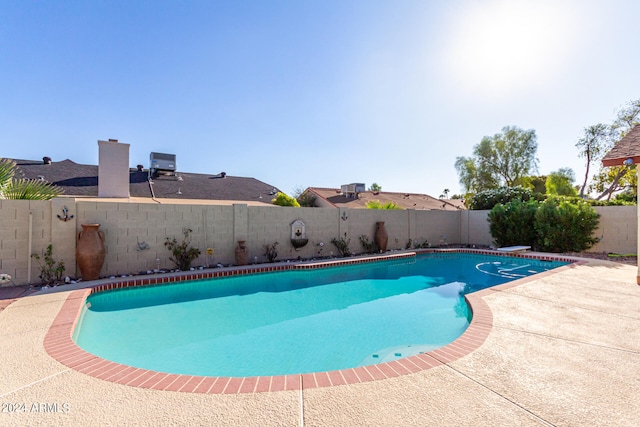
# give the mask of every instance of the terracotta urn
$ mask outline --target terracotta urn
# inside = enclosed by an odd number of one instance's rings
[[[245,241],[243,240],[239,240],[238,245],[235,249],[236,264],[239,265],[247,265],[248,257],[248,250],[246,246],[245,245]]]
[[[374,236],[375,243],[377,244],[379,251],[383,253],[387,251],[388,235],[385,226],[385,222],[376,222],[376,230]]]
[[[104,262],[105,256],[105,249],[104,242],[105,236],[103,231],[99,230],[100,224],[81,224],[82,230],[79,232],[76,247],[76,260],[81,276],[83,280],[97,280],[100,276],[100,272]]]

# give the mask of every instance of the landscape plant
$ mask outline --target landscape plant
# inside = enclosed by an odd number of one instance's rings
[[[31,257],[37,260],[40,265],[41,271],[39,277],[43,285],[51,285],[61,283],[63,283],[62,275],[63,277],[65,270],[64,262],[62,260],[57,262],[52,255],[52,244],[49,244],[43,255],[43,259],[41,263],[41,257],[37,254],[32,254]]]
[[[478,192],[467,199],[467,207],[471,210],[487,210],[491,209],[498,204],[505,204],[515,200],[526,201],[537,198],[530,189],[520,186],[515,186],[513,187],[502,187]]]
[[[18,171],[15,161],[3,158],[0,158],[0,199],[49,200],[62,194],[63,192],[62,188],[56,186],[46,181],[35,179],[16,178]]]
[[[403,208],[395,203],[390,201],[391,202],[384,203],[384,204],[377,200],[372,200],[366,203],[366,208],[369,209],[393,210],[403,210]]]
[[[336,238],[332,238],[331,242],[336,248],[337,249],[340,256],[345,257],[351,256],[351,252],[349,248],[350,241],[351,240],[346,238],[346,232],[344,237]]]
[[[599,224],[599,216],[591,206],[583,202],[572,203],[556,198],[550,198],[541,203],[535,215],[535,229],[537,237],[536,248],[541,251],[562,253],[567,252],[578,252],[589,249],[599,240],[593,235]]]
[[[515,200],[506,204],[498,204],[489,212],[488,219],[490,226],[490,232],[497,247],[505,246],[524,245],[531,246],[538,251],[559,253],[568,252],[581,252],[593,246],[598,240],[594,235],[599,223],[599,216],[590,204],[577,198],[552,197],[540,203],[533,201],[524,202]]]
[[[490,223],[490,231],[495,243],[498,247],[507,246],[522,245],[535,246],[537,237],[535,227],[535,217],[538,206],[538,201],[525,201],[516,200],[503,204],[498,204],[492,208],[488,215],[488,219]]]
[[[369,237],[365,235],[361,235],[359,238],[364,253],[371,254],[378,253],[379,249],[375,241],[369,241]]]
[[[410,249],[423,249],[430,248],[431,246],[427,239],[424,239],[421,243],[419,240],[409,239],[405,247],[405,249],[409,250]]]
[[[279,191],[274,199],[272,199],[272,204],[276,205],[281,206],[300,207],[300,205],[296,199],[284,193],[280,192]]]
[[[271,244],[264,244],[263,247],[264,251],[264,255],[268,263],[274,262],[277,258],[278,257],[277,246],[280,244],[277,242],[275,242]]]
[[[183,231],[183,238],[181,242],[178,242],[176,238],[166,238],[164,245],[173,255],[169,258],[177,267],[180,271],[186,271],[190,269],[192,261],[199,257],[201,252],[196,248],[190,246],[190,234],[193,230],[189,228],[185,228]]]

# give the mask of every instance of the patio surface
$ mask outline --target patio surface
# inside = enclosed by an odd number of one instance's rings
[[[340,386],[273,392],[233,394],[201,394],[143,389],[100,380],[62,365],[47,354],[43,342],[51,324],[69,295],[68,291],[22,297],[0,312],[0,425],[214,425],[263,426],[424,425],[597,425],[636,426],[640,417],[640,288],[636,283],[637,267],[598,260],[587,261],[558,272],[483,291],[479,294],[493,312],[493,326],[485,342],[473,352],[454,361],[415,373],[382,380]]]

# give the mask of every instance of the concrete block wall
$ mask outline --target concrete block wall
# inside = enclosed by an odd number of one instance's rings
[[[57,214],[53,211],[59,204],[47,201],[10,200],[0,200],[0,273],[10,274],[15,284],[21,284],[39,281],[40,265],[48,245],[52,243],[53,257],[58,261],[63,261],[68,268],[75,269],[75,242],[73,238],[74,228],[73,222],[64,222],[57,219]],[[52,234],[52,219],[61,223],[59,227]],[[30,256],[37,253],[41,258],[39,262]],[[72,238],[62,238],[61,234],[70,235]]]
[[[426,239],[432,246],[447,244],[452,244],[467,243],[462,241],[460,226],[460,217],[461,211],[444,211],[433,210],[429,211],[420,211],[416,212],[416,229],[414,239],[421,243]]]
[[[601,215],[599,227],[595,233],[596,237],[601,238],[600,242],[589,250],[593,252],[608,252],[620,254],[636,254],[638,249],[638,210],[637,206],[611,206],[609,207],[594,207],[595,211]]]
[[[408,230],[408,211],[404,210],[384,210],[354,209],[348,211],[348,220],[339,220],[345,222],[346,228],[341,236],[335,237],[344,237],[344,232],[347,232],[347,238],[350,239],[350,248],[353,253],[363,253],[363,248],[360,241],[360,236],[366,236],[369,242],[373,242],[376,229],[376,222],[383,222],[388,235],[387,250],[404,249],[409,237]]]
[[[460,228],[461,238],[460,243],[466,244],[485,245],[489,246],[493,245],[493,239],[489,231],[488,210],[474,210],[470,211],[460,211]]]
[[[184,228],[191,228],[191,245],[203,252],[193,265],[235,264],[235,249],[238,240],[246,240],[251,263],[256,256],[258,262],[265,262],[263,245],[278,242],[279,259],[307,258],[317,256],[337,255],[337,249],[330,243],[332,239],[346,236],[354,253],[363,252],[359,237],[363,234],[373,241],[376,221],[384,221],[389,238],[388,249],[404,249],[409,239],[420,242],[426,240],[432,244],[492,244],[486,211],[427,211],[403,210],[395,211],[335,208],[291,208],[266,206],[226,205],[135,203],[124,199],[97,201],[67,198],[58,198],[48,201],[0,200],[0,273],[10,273],[16,284],[39,283],[40,266],[29,253],[43,254],[48,244],[52,243],[54,259],[64,261],[67,275],[78,277],[75,260],[76,239],[83,223],[98,223],[105,234],[106,260],[101,272],[103,276],[128,274],[161,268],[173,268],[169,252],[164,244],[167,237],[182,240]],[[600,252],[637,253],[637,207],[596,207],[601,216],[598,236],[602,240],[591,250]],[[307,245],[297,251],[290,242],[291,223],[300,219],[306,224]],[[215,249],[212,258],[206,254],[207,247]],[[68,222],[62,219],[65,206],[67,210]],[[144,243],[149,249],[139,250]],[[31,221],[31,240],[28,232]]]
[[[174,238],[181,243],[184,237],[183,230],[190,229],[189,237],[191,245],[201,250],[201,256],[192,264],[204,265],[214,262],[230,263],[233,259],[234,237],[234,206],[132,203],[112,202],[92,202],[78,201],[78,223],[101,223],[100,229],[105,232],[105,263],[102,270],[102,275],[118,275],[162,268],[174,268],[169,250],[165,246],[166,238]],[[207,257],[206,248],[214,248],[214,257]],[[143,243],[149,248],[141,250]]]

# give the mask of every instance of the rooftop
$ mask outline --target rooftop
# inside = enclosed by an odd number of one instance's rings
[[[466,209],[462,200],[440,199],[435,198],[426,194],[412,193],[385,192],[381,191],[377,192],[367,191],[360,192],[355,195],[348,196],[342,193],[341,189],[337,188],[323,188],[311,187],[305,190],[324,200],[328,204],[337,207],[341,206],[351,208],[366,208],[367,203],[373,201],[378,201],[382,204],[393,203],[404,209],[429,210],[453,210]]]
[[[247,202],[270,205],[278,189],[254,178],[238,177],[220,174],[214,175],[178,172],[176,176],[158,176],[149,183],[149,173],[147,169],[129,168],[129,189],[131,198],[185,200],[211,200]],[[42,179],[64,189],[63,196],[88,197],[98,197],[98,166],[78,164],[68,159],[48,164],[42,161],[10,159],[16,162],[18,169],[25,178],[32,179]]]
[[[640,125],[637,125],[624,137],[606,154],[602,160],[602,164],[607,167],[623,165],[626,160],[631,159],[632,163],[636,164],[640,163]]]

